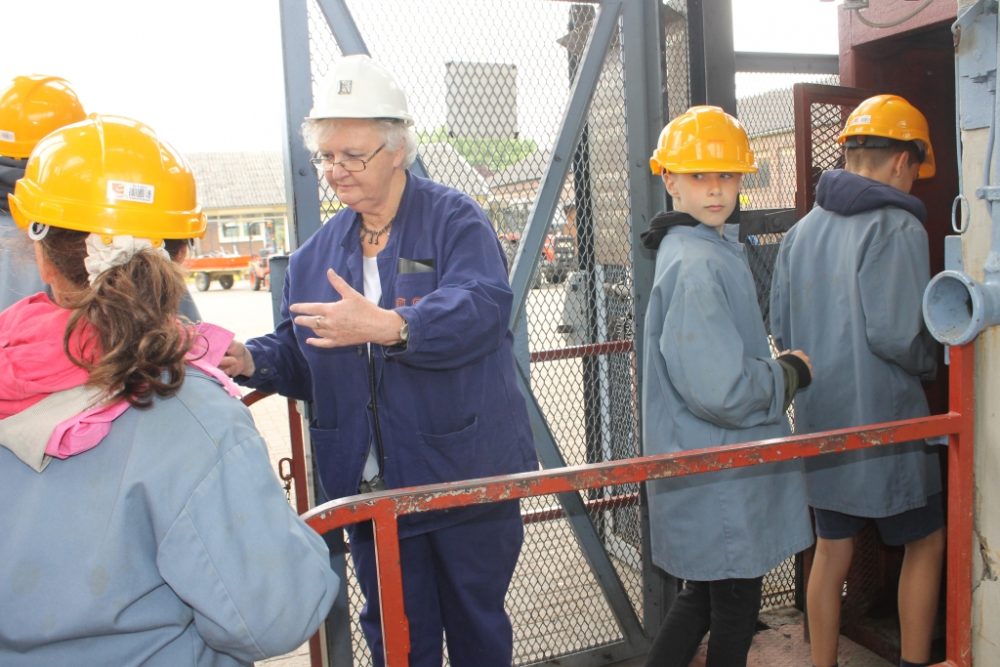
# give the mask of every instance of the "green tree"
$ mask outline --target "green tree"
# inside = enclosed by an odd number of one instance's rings
[[[499,171],[526,158],[537,150],[537,144],[532,139],[510,139],[451,136],[443,126],[430,132],[423,132],[419,134],[420,143],[448,143],[473,166],[484,166],[492,172]]]

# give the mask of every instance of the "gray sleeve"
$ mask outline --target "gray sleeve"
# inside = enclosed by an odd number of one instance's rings
[[[778,350],[783,350],[787,348],[785,341],[791,340],[787,328],[789,321],[789,284],[787,254],[787,247],[785,242],[788,238],[787,232],[782,241],[774,266],[770,288],[769,307],[770,333]]]
[[[255,438],[227,449],[216,465],[196,487],[183,510],[160,543],[157,561],[163,578],[193,610],[196,628],[208,645],[248,663],[292,651],[308,639],[326,617],[339,589],[339,579],[330,567],[328,550],[323,540],[296,515],[287,502],[270,465],[263,440]]]
[[[179,314],[185,316],[189,320],[196,323],[202,321],[200,312],[190,292],[186,292],[183,296],[179,306]]]
[[[932,376],[936,368],[936,344],[927,333],[922,314],[922,297],[929,279],[929,264],[927,238],[923,229],[914,224],[904,226],[876,240],[866,253],[859,274],[860,295],[868,343],[874,354],[883,360],[896,364],[912,375],[923,377]]]
[[[678,282],[666,314],[663,332],[659,341],[660,352],[664,357],[671,382],[683,398],[688,409],[699,418],[724,428],[745,428],[776,422],[783,417],[784,375],[777,361],[749,356],[745,352],[741,331],[733,316],[721,287],[715,282],[700,280]]]

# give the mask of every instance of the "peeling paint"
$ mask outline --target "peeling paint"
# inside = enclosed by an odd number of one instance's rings
[[[977,534],[979,545],[979,550],[983,568],[981,580],[998,581],[996,558],[989,548],[987,540],[981,535]]]

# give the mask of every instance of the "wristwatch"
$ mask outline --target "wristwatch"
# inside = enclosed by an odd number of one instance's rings
[[[405,347],[407,345],[409,337],[409,328],[408,323],[404,318],[398,334],[400,340],[400,344]]]

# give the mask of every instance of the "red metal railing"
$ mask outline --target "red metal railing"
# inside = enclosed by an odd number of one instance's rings
[[[386,667],[403,667],[408,664],[409,634],[404,610],[397,521],[400,515],[625,484],[869,448],[940,436],[948,436],[948,502],[946,660],[937,667],[971,667],[971,620],[973,509],[974,350],[972,345],[951,348],[949,413],[923,418],[670,454],[568,467],[560,469],[393,490],[335,500],[306,512],[303,517],[320,535],[362,521],[374,522]]]

